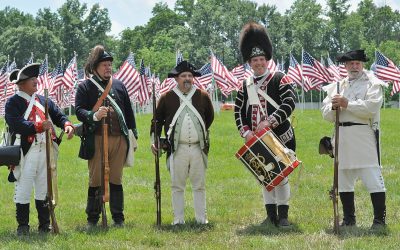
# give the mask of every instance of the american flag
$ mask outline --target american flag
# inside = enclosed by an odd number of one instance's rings
[[[33,53],[31,53],[31,56],[25,64],[25,66],[33,63],[34,60]]]
[[[267,67],[270,72],[274,72],[278,70],[278,68],[274,60],[273,59],[272,57],[268,62],[267,60]]]
[[[307,76],[311,79],[316,78],[314,79],[318,79],[318,81],[313,81],[314,83],[312,84],[317,84],[325,82],[329,82],[329,81],[332,77],[331,75],[324,65],[317,60],[313,58],[310,54],[305,51],[303,51],[303,76]]]
[[[49,92],[51,96],[55,96],[57,91],[63,84],[62,85],[63,77],[63,71],[62,64],[60,61],[50,75],[49,80]]]
[[[232,73],[227,70],[226,66],[222,64],[220,60],[211,52],[211,66],[212,70],[214,73],[214,79],[217,85],[220,89],[223,94],[227,96],[230,92],[234,90],[238,90],[240,86],[240,84],[238,80]]]
[[[375,60],[376,68],[375,75],[380,79],[386,81],[391,81],[393,82],[393,86],[391,94],[392,95],[400,91],[400,71],[393,62],[378,51],[376,51],[375,56]]]
[[[9,73],[16,69],[17,67],[15,60],[8,66],[7,70],[6,74],[5,72],[6,77],[5,81],[4,90],[3,100],[5,101],[10,97],[16,93],[17,89],[16,84],[9,82]]]
[[[342,76],[341,76],[339,67],[334,64],[332,60],[331,60],[329,56],[327,58],[327,62],[328,66],[327,68],[331,74],[332,76],[331,81],[338,81],[342,79]]]
[[[253,73],[248,63],[247,63],[240,65],[236,67],[231,71],[232,73],[240,82],[244,80],[253,75]]]
[[[74,88],[77,81],[77,67],[76,54],[70,61],[64,73],[64,75],[63,82],[66,87],[66,89],[70,89]]]
[[[3,91],[6,85],[6,81],[8,81],[8,75],[7,71],[8,67],[8,62],[9,64],[8,59],[4,64],[2,68],[0,70],[0,92],[1,90],[0,97],[1,97],[3,93]]]
[[[38,94],[43,95],[44,91],[44,89],[49,89],[49,85],[48,67],[48,62],[47,55],[40,67],[39,71],[38,80]]]
[[[339,69],[340,75],[342,79],[347,77],[348,75],[347,71],[344,64],[342,63],[339,64]]]
[[[300,65],[292,54],[290,54],[289,61],[289,66],[287,74],[287,76],[291,78],[293,82],[294,82],[300,86],[302,87],[303,83],[302,81],[302,77],[303,73],[302,72],[301,65]]]
[[[140,74],[140,81],[138,91],[138,99],[139,103],[143,105],[146,101],[150,99],[150,95],[148,87],[148,79],[146,75],[144,63],[142,58],[139,74]]]
[[[135,92],[137,92],[140,87],[140,79],[139,72],[134,68],[136,67],[134,57],[134,53],[130,52],[127,58],[119,70],[114,76],[117,80],[118,79],[124,83],[127,90],[130,98],[133,99]]]
[[[208,84],[212,83],[213,72],[210,63],[206,63],[206,64],[202,66],[199,70],[199,71],[201,75],[200,77],[195,77],[194,80],[194,84],[197,88],[205,90],[207,89]]]
[[[161,95],[169,91],[174,88],[177,84],[177,83],[174,78],[167,78],[161,83],[160,88],[160,95]]]

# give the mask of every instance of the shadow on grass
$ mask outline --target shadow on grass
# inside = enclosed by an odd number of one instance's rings
[[[3,244],[18,241],[18,242],[31,243],[40,244],[38,245],[44,244],[52,237],[54,237],[54,235],[50,233],[46,234],[47,233],[40,233],[37,231],[30,231],[29,235],[18,236],[15,231],[3,231],[1,232],[0,233],[0,240],[1,244]]]
[[[110,230],[120,230],[118,229],[125,230],[130,230],[134,228],[134,225],[129,223],[125,223],[123,227],[114,226],[111,222],[106,228],[103,228],[100,223],[97,226],[89,228],[87,228],[87,225],[79,225],[75,227],[75,230],[80,233],[85,233],[91,235],[97,235],[108,234],[106,233]]]
[[[341,239],[355,238],[360,237],[370,236],[385,237],[390,236],[390,229],[387,227],[382,228],[378,229],[371,229],[368,227],[363,227],[351,226],[353,227],[349,227],[339,228],[339,233],[338,237]],[[328,234],[334,234],[333,228],[328,228],[324,231]]]
[[[255,224],[249,225],[246,227],[242,229],[238,229],[237,232],[238,235],[278,235],[282,234],[299,233],[303,233],[300,229],[297,224],[293,223],[288,227],[287,228],[277,227],[275,225],[269,224],[265,225],[261,224]]]
[[[193,232],[197,233],[209,231],[213,229],[214,227],[214,223],[209,222],[208,224],[200,224],[194,221],[189,221],[182,225],[176,225],[162,224],[160,228],[155,225],[154,226],[155,229],[163,231],[176,232],[176,233],[183,232]]]

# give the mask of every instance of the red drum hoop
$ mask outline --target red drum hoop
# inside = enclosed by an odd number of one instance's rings
[[[235,155],[238,159],[242,161],[245,166],[254,176],[260,184],[265,186],[268,191],[272,190],[300,164],[300,162],[296,157],[295,152],[287,148],[272,131],[270,128],[265,128],[256,134],[246,143],[238,151]]]

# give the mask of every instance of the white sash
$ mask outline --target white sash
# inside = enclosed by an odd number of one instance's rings
[[[269,103],[276,108],[274,109],[279,109],[279,106],[266,92],[262,91],[259,87],[256,92],[256,87],[254,83],[254,77],[250,77],[246,79],[246,86],[250,105],[258,105],[263,115],[266,115],[265,111],[262,106],[259,99],[258,94],[260,94],[265,99],[266,99],[268,103]],[[261,83],[263,83],[268,75],[266,75],[261,79]],[[273,72],[270,73],[273,74]]]

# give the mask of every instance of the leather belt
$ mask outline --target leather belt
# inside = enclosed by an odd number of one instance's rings
[[[343,127],[358,125],[369,125],[367,124],[360,123],[348,122],[341,122],[340,121],[339,126],[345,126]]]

